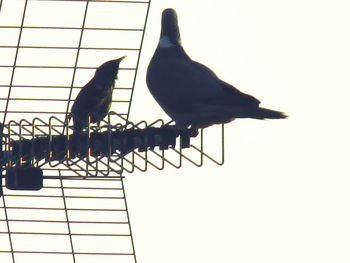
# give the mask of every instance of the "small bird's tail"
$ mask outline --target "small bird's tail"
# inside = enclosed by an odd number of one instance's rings
[[[264,108],[258,108],[254,117],[254,118],[261,119],[284,119],[288,117],[285,113],[278,111],[268,109]]]

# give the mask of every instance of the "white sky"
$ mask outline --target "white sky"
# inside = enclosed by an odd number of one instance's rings
[[[226,153],[224,166],[217,166],[207,161],[201,169],[187,164],[179,170],[168,167],[162,171],[151,169],[145,173],[125,174],[126,193],[138,262],[146,263],[211,262],[277,262],[350,262],[350,213],[348,208],[350,200],[350,170],[349,165],[350,133],[348,100],[350,93],[350,34],[350,3],[346,1],[295,1],[251,0],[247,1],[221,0],[210,1],[200,0],[152,0],[132,107],[131,121],[151,121],[160,118],[168,119],[148,92],[145,80],[147,66],[159,39],[161,11],[170,7],[177,9],[183,46],[193,59],[207,65],[221,78],[244,92],[251,94],[261,100],[263,107],[284,111],[290,116],[288,120],[261,121],[255,120],[237,120],[225,126]],[[212,137],[212,143],[216,144],[220,137]]]
[[[291,117],[287,120],[266,121],[250,120],[237,120],[225,126],[226,138],[226,163],[221,168],[208,162],[201,168],[190,166],[177,170],[170,168],[160,172],[152,171],[146,174],[135,174],[126,178],[127,196],[138,260],[146,263],[209,262],[349,262],[350,232],[350,213],[348,208],[350,200],[350,170],[349,165],[350,133],[348,100],[350,95],[350,36],[348,32],[350,25],[350,3],[346,1],[275,1],[271,0],[229,1],[178,0],[174,1],[152,0],[142,59],[132,110],[132,119],[151,120],[159,116],[160,111],[147,92],[145,82],[145,71],[159,37],[161,11],[169,6],[177,10],[182,40],[185,49],[192,58],[210,67],[220,77],[245,92],[252,94],[262,101],[262,106],[286,112]],[[151,110],[145,111],[138,108],[143,103]]]

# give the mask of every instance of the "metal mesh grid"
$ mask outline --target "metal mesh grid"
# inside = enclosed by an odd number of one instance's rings
[[[3,52],[5,58],[0,65],[0,72],[4,77],[0,79],[0,98],[3,102],[1,112],[5,126],[4,133],[7,137],[7,150],[10,150],[10,141],[35,138],[35,136],[49,136],[62,134],[65,121],[71,105],[79,90],[91,77],[96,67],[107,60],[128,54],[118,73],[119,78],[113,96],[112,110],[118,111],[110,114],[103,123],[101,131],[107,131],[112,124],[122,129],[129,127],[144,129],[150,126],[157,127],[165,125],[161,120],[150,124],[143,122],[131,124],[128,119],[142,43],[145,23],[149,8],[149,3],[144,1],[22,1],[21,7],[9,1],[5,3],[0,20],[0,30],[6,31],[10,37],[0,41],[0,52]],[[71,171],[78,175],[97,175],[97,170],[102,175],[108,175],[110,171],[119,173],[123,170],[130,172],[137,170],[145,171],[149,165],[157,169],[163,169],[165,164],[180,168],[184,159],[197,166],[202,166],[204,156],[218,164],[223,164],[223,126],[217,138],[222,137],[222,143],[216,144],[215,155],[222,155],[217,160],[203,151],[203,132],[201,132],[199,138],[189,145],[192,152],[182,153],[182,147],[174,148],[166,154],[162,151],[150,151],[143,154],[133,152],[131,156],[126,158],[118,152],[113,159],[100,156],[93,158],[80,158],[74,161],[64,162],[51,162],[42,169],[48,169],[57,176],[59,168],[64,175],[70,175]],[[62,10],[66,11],[62,20]],[[65,136],[71,133],[66,130]]]
[[[6,34],[7,38],[0,38],[0,54],[2,58],[0,68],[0,100],[3,101],[0,112],[4,123],[9,120],[41,118],[45,121],[51,114],[62,120],[79,90],[91,77],[97,67],[109,59],[128,55],[126,62],[120,67],[118,86],[113,98],[113,107],[118,109],[118,113],[126,117],[128,116],[137,66],[138,62],[145,24],[145,17],[148,11],[149,2],[142,1],[22,1],[22,7],[12,1],[5,1],[2,5],[0,24],[0,35]]]
[[[120,67],[118,86],[113,98],[113,107],[117,108],[119,116],[125,123],[128,117],[147,15],[150,3],[145,1],[46,1],[25,0],[21,1],[0,1],[0,34],[8,37],[0,39],[0,116],[3,123],[7,123],[4,133],[13,140],[19,140],[39,135],[52,135],[62,133],[64,121],[74,99],[82,86],[91,78],[96,68],[105,61],[127,55],[129,59]],[[52,163],[44,169],[44,184],[41,191],[11,191],[4,187],[0,205],[0,262],[74,262],[136,262],[122,178],[118,173],[105,178],[101,177],[96,178],[76,177],[72,172],[75,167],[62,166]]]
[[[120,178],[98,178],[83,180],[78,178],[74,179],[64,179],[44,180],[44,188],[39,192],[21,191],[17,192],[5,190],[4,197],[0,202],[1,213],[0,226],[0,242],[1,246],[0,257],[1,262],[45,262],[49,261],[54,262],[117,262],[135,262],[133,246],[123,188],[123,184]]]
[[[54,117],[50,117],[48,124],[37,119],[30,123],[23,119],[19,122],[11,121],[3,129],[3,156],[0,160],[1,164],[7,167],[17,167],[21,165],[28,165],[40,167],[43,171],[50,171],[51,176],[69,176],[73,175],[84,176],[108,176],[114,173],[120,174],[124,171],[130,173],[137,171],[145,172],[149,166],[162,171],[167,164],[177,169],[183,166],[183,160],[199,167],[203,165],[206,158],[219,165],[224,164],[224,130],[223,126],[200,132],[196,138],[191,137],[190,130],[179,132],[174,126],[159,120],[149,124],[144,121],[134,124],[112,111],[108,116],[108,120],[98,131],[94,130],[89,133],[76,136],[67,133],[61,135],[60,131],[64,126],[63,122]],[[211,145],[210,143],[213,132],[220,135],[215,144]],[[114,126],[110,123],[120,123]],[[127,125],[120,125],[124,121]],[[205,153],[204,150],[210,154]]]
[[[128,120],[150,1],[50,0],[30,0],[12,1],[0,1],[0,34],[8,37],[0,39],[0,115],[3,125],[1,165],[9,168],[18,166],[18,162],[9,160],[14,151],[13,144],[27,140],[31,142],[38,138],[49,139],[48,149],[52,149],[55,136],[69,136],[72,128],[64,129],[67,116],[73,101],[79,91],[91,78],[96,68],[105,61],[127,55],[119,70],[117,86],[113,95],[112,111],[102,123],[101,129],[92,128],[92,132],[107,134],[108,142],[115,131],[130,132],[135,134],[125,138],[131,139],[131,146],[124,152],[108,147],[108,154],[93,156],[89,154],[77,158],[69,156],[67,147],[59,158],[34,159],[30,154],[30,165],[39,166],[44,172],[44,184],[41,191],[11,191],[4,187],[0,205],[0,262],[45,262],[49,260],[55,262],[136,262],[123,182],[122,172],[146,171],[149,166],[162,171],[166,164],[179,169],[185,161],[200,167],[206,158],[220,165],[224,163],[224,126],[207,130],[205,137],[202,129],[198,137],[192,138],[177,134],[165,142],[164,132],[170,127],[160,119],[152,123],[141,122],[134,124]],[[213,130],[219,140],[214,144],[205,144]],[[150,140],[150,130],[154,133]]]

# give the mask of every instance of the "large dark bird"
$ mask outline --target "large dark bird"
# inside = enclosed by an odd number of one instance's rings
[[[284,113],[259,107],[260,101],[250,95],[241,92],[229,84],[219,79],[214,72],[205,66],[191,59],[182,47],[176,12],[172,9],[165,9],[162,14],[162,22],[161,33],[159,43],[148,68],[147,75],[147,84],[150,91],[153,96],[167,114],[175,121],[178,128],[184,129],[191,125],[194,130],[207,127],[214,124],[226,123],[236,118],[275,119],[282,119],[287,117]]]
[[[71,110],[71,116],[74,122],[74,132],[82,132],[82,130],[88,126],[88,118],[90,115],[90,123],[99,123],[108,113],[110,109],[112,101],[112,96],[119,68],[119,64],[126,56],[123,57],[106,62],[97,68],[94,76],[81,90],[77,96]]]

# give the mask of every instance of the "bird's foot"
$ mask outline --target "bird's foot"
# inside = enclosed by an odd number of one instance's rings
[[[194,127],[192,127],[189,129],[189,133],[190,137],[194,137],[198,136],[199,133],[198,128]]]

